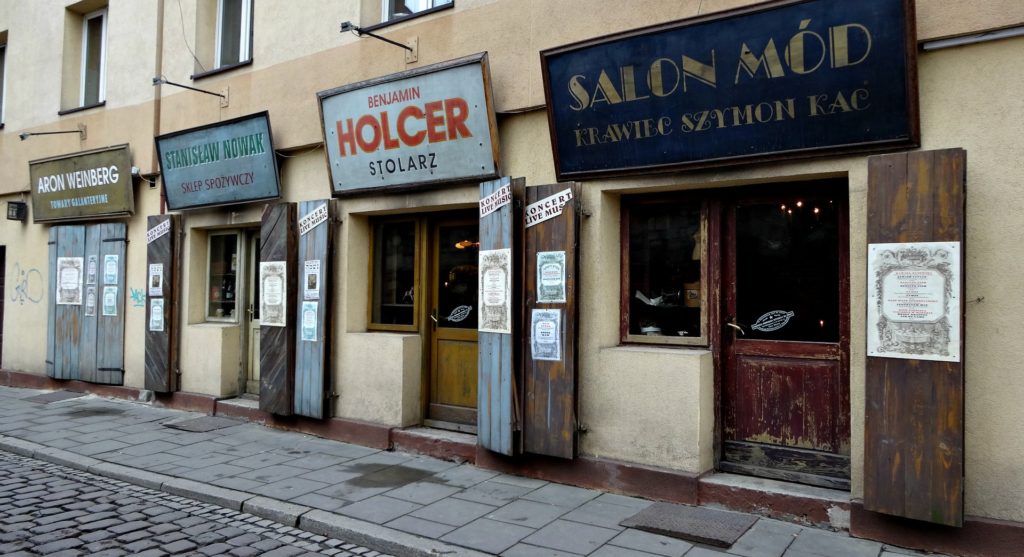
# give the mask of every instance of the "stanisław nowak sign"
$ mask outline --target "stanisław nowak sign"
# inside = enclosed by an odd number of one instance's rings
[[[34,222],[99,218],[129,215],[134,212],[134,203],[131,170],[131,154],[127,145],[114,147],[29,162]]]
[[[542,52],[546,99],[559,179],[732,162],[830,150],[864,150],[918,143],[916,56],[912,0],[808,0],[776,2],[766,7],[733,11],[721,16],[691,20]]]
[[[275,199],[280,197],[279,179],[268,114],[263,112],[218,123],[158,136],[156,142],[168,207],[175,210]]]
[[[333,193],[337,195],[383,189],[398,186],[426,185],[455,180],[482,180],[497,177],[497,144],[487,54],[480,54],[411,71],[384,77],[318,93]]]

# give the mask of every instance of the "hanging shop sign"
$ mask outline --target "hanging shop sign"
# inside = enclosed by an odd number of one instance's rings
[[[280,197],[280,185],[268,114],[266,111],[218,123],[158,136],[156,142],[168,208],[178,210],[276,199]]]
[[[29,165],[34,222],[78,220],[131,215],[134,211],[134,203],[131,172],[131,154],[127,145],[32,161]]]
[[[337,196],[353,193],[431,185],[458,180],[486,180],[497,176],[498,146],[487,55],[484,53],[318,93],[333,194]]]
[[[916,71],[916,49],[912,0],[865,0],[854,2],[827,0],[786,0],[755,8],[745,8],[710,17],[698,18],[544,51],[542,61],[546,99],[558,179],[599,176],[774,159],[832,151],[865,151],[919,144]]]

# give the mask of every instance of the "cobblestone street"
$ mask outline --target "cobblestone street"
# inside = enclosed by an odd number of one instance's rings
[[[0,554],[9,556],[48,555],[56,557],[137,555],[151,557],[169,555],[294,556],[303,555],[384,557],[378,552],[339,540],[320,536],[255,516],[97,476],[65,467],[0,452]]]

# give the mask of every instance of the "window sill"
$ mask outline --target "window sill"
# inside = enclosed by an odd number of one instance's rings
[[[251,59],[234,64],[224,66],[191,75],[190,79],[194,81],[211,76],[229,72],[239,68],[252,65],[254,59],[250,58]]]
[[[601,348],[602,352],[608,351],[617,352],[636,352],[653,353],[657,352],[675,354],[683,354],[689,356],[699,356],[712,353],[706,345],[679,345],[657,344],[620,344],[622,345]]]
[[[382,324],[370,323],[367,326],[367,332],[381,332],[404,333],[418,333],[418,326],[414,324],[410,325]]]
[[[362,28],[363,31],[374,31],[422,17],[449,9],[454,8],[455,3],[454,1],[447,4],[428,9],[406,16],[397,17],[393,19],[368,26]]]
[[[78,107],[61,110],[58,111],[58,116],[62,116],[75,113],[80,112],[91,109],[105,106],[106,102],[105,100],[94,104]]]
[[[675,337],[663,335],[640,335],[628,334],[620,340],[622,346],[660,346],[668,348],[694,348],[707,349],[708,345],[708,341],[706,337]]]

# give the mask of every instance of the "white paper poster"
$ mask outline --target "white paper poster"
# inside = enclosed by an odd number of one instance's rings
[[[286,262],[280,261],[273,262],[260,262],[260,308],[261,325],[281,327],[286,326]]]
[[[114,254],[109,254],[104,256],[103,267],[103,284],[116,285],[118,281],[118,255]]]
[[[923,242],[913,243],[870,244],[868,256],[868,356],[940,361],[960,361],[960,327],[961,323],[960,276],[960,242]]]
[[[537,303],[566,303],[566,288],[565,267],[566,255],[565,251],[537,252]]]
[[[95,255],[90,255],[88,258],[86,277],[86,285],[93,285],[97,284],[98,264],[98,257]]]
[[[511,202],[511,189],[510,185],[505,185],[479,201],[480,219],[492,213]]]
[[[531,351],[533,360],[561,361],[561,310],[533,309],[531,324]]]
[[[85,305],[85,316],[95,316],[96,312],[97,293],[96,286],[86,286]]]
[[[302,305],[301,332],[301,337],[302,341],[317,341],[318,308],[318,301],[303,301]]]
[[[511,313],[511,248],[492,250],[481,250],[479,257],[478,305],[480,309],[478,331],[485,332],[511,334],[512,330]]]
[[[303,300],[320,300],[320,280],[321,260],[308,260],[304,262],[303,275]]]
[[[164,298],[150,298],[150,310],[149,331],[160,332],[164,330]]]
[[[163,283],[164,277],[163,268],[163,264],[149,264],[148,289],[148,295],[151,297],[163,297]]]
[[[328,210],[327,205],[325,202],[299,220],[299,226],[300,236],[303,236],[320,224],[326,221],[328,217]]]
[[[527,228],[560,215],[565,205],[573,198],[571,189],[567,189],[530,204],[526,208],[524,214],[525,227]]]
[[[102,300],[102,316],[117,316],[117,303],[118,287],[114,286],[104,286]]]
[[[151,243],[169,232],[170,230],[171,221],[169,219],[163,221],[152,228],[147,230],[147,244]]]
[[[82,305],[83,257],[57,257],[57,272],[56,305]]]

